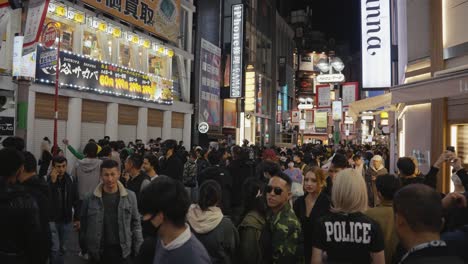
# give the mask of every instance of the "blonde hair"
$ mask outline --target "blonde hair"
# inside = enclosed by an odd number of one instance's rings
[[[367,210],[368,202],[368,197],[367,190],[365,182],[363,178],[356,170],[350,169],[345,169],[337,174],[333,182],[332,192],[331,199],[333,204],[332,211],[336,213],[339,212],[346,213],[350,213],[363,212]]]

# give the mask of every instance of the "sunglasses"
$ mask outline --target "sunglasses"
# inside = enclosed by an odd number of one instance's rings
[[[270,185],[267,185],[265,189],[266,194],[267,193],[271,193],[273,190],[275,195],[281,195],[283,191],[280,187],[274,187]]]

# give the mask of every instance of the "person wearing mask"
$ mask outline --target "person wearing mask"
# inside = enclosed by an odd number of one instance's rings
[[[384,249],[386,263],[391,263],[398,244],[398,239],[396,233],[394,224],[393,203],[393,197],[400,187],[400,181],[395,175],[388,174],[377,177],[376,184],[377,194],[381,203],[377,206],[366,211],[365,214],[378,223],[382,231],[384,237],[385,251]]]
[[[143,163],[142,167],[145,173],[149,176],[150,180],[151,181],[152,181],[158,177],[158,159],[154,154],[150,153],[149,153],[144,156]]]
[[[120,171],[118,167],[118,163],[112,160],[107,160],[102,162],[100,169],[102,182],[96,187],[93,193],[86,197],[83,203],[81,213],[81,230],[84,235],[82,236],[83,242],[88,251],[91,263],[111,264],[128,263],[131,254],[136,255],[143,241],[141,225],[141,217],[138,211],[136,195],[131,190],[127,190],[119,181]]]
[[[355,154],[352,158],[352,159],[354,163],[353,169],[354,168],[364,179],[366,174],[367,168],[365,165],[365,163],[361,155],[359,154]]]
[[[39,211],[40,229],[41,233],[37,238],[37,245],[42,256],[37,258],[37,263],[46,263],[49,256],[50,245],[51,245],[49,222],[49,206],[50,198],[48,186],[45,180],[38,178],[36,173],[37,165],[36,159],[32,153],[28,152],[23,152],[25,162],[23,171],[17,180],[27,193],[33,197],[38,207]]]
[[[265,248],[263,256],[266,262],[275,264],[290,263],[304,263],[303,246],[303,240],[301,227],[300,223],[290,205],[292,180],[282,172],[277,175],[273,175],[265,189],[268,208],[266,229],[268,230],[262,238],[264,242]]]
[[[145,239],[135,263],[144,264],[151,264],[155,263],[162,264],[182,263],[201,264],[211,264],[211,259],[202,243],[191,233],[190,226],[186,223],[187,215],[190,204],[190,200],[181,181],[162,175],[153,181],[142,191],[139,206],[140,212],[143,217],[144,225],[147,225],[152,231],[153,235]]]
[[[182,182],[183,180],[183,165],[184,165],[175,152],[176,151],[177,143],[175,140],[170,139],[164,141],[161,146],[162,154],[163,152],[163,157],[160,161],[160,175],[166,175]]]
[[[232,216],[231,208],[232,188],[232,180],[231,176],[228,171],[225,167],[221,166],[223,153],[221,151],[212,149],[209,154],[208,159],[211,165],[211,166],[202,171],[198,176],[198,182],[200,186],[207,180],[215,180],[221,186],[222,190],[221,204],[219,205],[224,215]]]
[[[248,178],[244,183],[242,189],[242,200],[244,211],[242,221],[238,227],[239,239],[240,239],[239,248],[239,256],[238,263],[251,264],[263,263],[263,246],[261,238],[263,229],[264,229],[266,221],[265,219],[266,215],[266,206],[263,195],[263,183],[254,178]]]
[[[150,183],[150,177],[141,171],[143,162],[143,158],[137,154],[133,154],[128,157],[125,162],[125,171],[128,176],[124,185],[136,195],[138,201],[139,195],[142,189]]]
[[[308,165],[303,161],[304,155],[302,152],[295,152],[293,156],[294,165],[295,167],[300,169],[303,176],[304,174],[305,176],[305,172],[309,171],[310,169]]]
[[[295,213],[301,224],[304,236],[304,249],[305,263],[310,263],[312,252],[312,239],[314,235],[313,229],[317,220],[328,213],[330,208],[330,198],[322,191],[326,184],[325,172],[322,169],[315,167],[306,172],[304,180],[304,189],[305,191],[304,195],[295,201],[293,207]]]
[[[377,195],[377,190],[375,186],[375,182],[377,178],[378,177],[382,175],[388,174],[388,172],[383,163],[383,159],[380,155],[376,155],[371,159],[369,167],[366,173],[366,183],[368,191],[369,207],[373,207],[377,205],[381,203]],[[371,187],[371,191],[369,191],[369,186]]]
[[[38,238],[42,232],[41,227],[39,209],[33,197],[26,192],[21,186],[17,185],[17,178],[22,174],[24,166],[24,155],[19,151],[13,148],[6,147],[0,150],[0,190],[0,209],[1,213],[0,222],[0,263],[5,264],[34,264],[43,257],[44,253],[37,244]]]
[[[333,205],[330,213],[324,216],[317,221],[314,229],[312,256],[311,264],[317,264],[324,263],[323,256],[326,251],[327,263],[339,263],[362,264],[370,263],[375,264],[385,264],[383,235],[377,222],[363,214],[367,209],[368,203],[365,181],[354,169],[345,169],[337,174],[334,179],[331,200]]]
[[[194,204],[190,206],[187,216],[187,221],[198,240],[203,244],[211,258],[212,263],[223,263],[225,264],[236,263],[234,258],[239,242],[239,238],[238,233],[234,225],[229,218],[225,217],[219,207],[222,199],[221,186],[215,180],[206,180],[200,187],[198,204]]]
[[[47,183],[49,188],[50,198],[50,218],[49,222],[51,233],[52,242],[51,253],[51,264],[64,264],[65,247],[73,227],[79,230],[79,208],[78,210],[79,199],[77,187],[76,183],[67,172],[67,161],[65,157],[55,156],[52,161],[52,169],[47,179]]]
[[[184,165],[183,176],[183,182],[186,189],[190,196],[192,201],[195,202],[197,199],[196,195],[197,191],[198,184],[197,179],[197,166],[196,162],[197,156],[196,152],[193,150],[189,152],[189,157]]]
[[[40,165],[39,171],[39,175],[38,173],[39,178],[44,178],[47,174],[53,157],[51,152],[50,141],[46,136],[41,143],[40,150],[41,148],[41,156],[39,160],[39,167]]]
[[[443,209],[440,194],[430,187],[423,184],[411,184],[402,188],[395,194],[393,207],[395,216],[395,226],[397,234],[403,246],[408,252],[397,262],[401,264],[426,263],[441,263],[460,264],[465,262],[457,256],[450,252],[450,250],[445,241],[441,240],[440,233],[443,223]]]
[[[295,167],[294,168],[295,164],[292,160],[288,164],[288,168],[282,172],[289,176],[292,182],[292,186],[291,190],[292,194],[292,198],[293,202],[299,197],[303,196],[304,195],[303,186],[303,176],[302,171],[299,167]]]

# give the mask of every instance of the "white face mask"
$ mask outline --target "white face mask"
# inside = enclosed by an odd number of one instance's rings
[[[289,168],[293,168],[294,167],[294,163],[293,162],[289,162],[288,165]]]

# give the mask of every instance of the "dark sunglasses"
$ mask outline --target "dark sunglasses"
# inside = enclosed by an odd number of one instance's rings
[[[281,195],[283,191],[280,187],[274,187],[270,185],[267,185],[265,188],[265,192],[267,193],[271,193],[273,190],[275,195]]]

